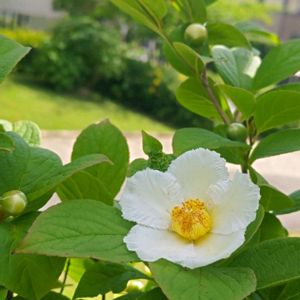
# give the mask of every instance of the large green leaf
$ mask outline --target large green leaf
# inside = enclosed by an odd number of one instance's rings
[[[140,5],[140,3],[136,0],[111,0],[112,3],[134,19],[138,22],[144,25],[159,34],[159,30],[156,18],[152,16],[154,12],[151,10],[147,10],[145,6]]]
[[[126,287],[129,280],[138,279],[148,279],[147,276],[136,269],[132,267],[124,265],[112,263],[98,262],[91,267],[85,272],[78,285],[75,292],[74,296],[75,298],[88,297],[95,297],[99,295],[104,295],[111,291],[115,293],[119,293],[123,291]]]
[[[256,108],[254,113],[255,121],[258,131],[260,132],[292,122],[300,119],[300,93],[294,91],[284,90],[277,90],[262,95],[257,98]]]
[[[4,153],[0,153],[0,163],[1,167],[0,180],[0,194],[13,190],[20,190],[25,193],[29,202],[26,211],[32,211],[38,209],[44,205],[51,196],[57,185],[76,173],[92,166],[102,163],[108,163],[109,161],[106,157],[100,154],[87,155],[76,160],[69,164],[62,166],[60,158],[54,153],[45,149],[34,147],[30,147],[24,140],[14,133],[7,133],[14,141],[16,148],[13,152],[8,154]]]
[[[226,98],[228,100],[232,101],[237,108],[242,114],[243,115],[243,119],[247,119],[248,118],[253,114],[255,107],[255,99],[254,95],[250,92],[244,89],[230,86],[228,85],[218,85],[218,88],[222,91]]]
[[[240,47],[251,48],[251,46],[248,40],[247,39],[240,30],[233,26],[229,24],[223,23],[208,23],[207,26],[209,41],[210,46],[217,45],[222,45],[230,47]]]
[[[255,290],[256,281],[252,270],[245,268],[221,268],[207,267],[191,270],[186,269],[172,263],[165,261],[160,261],[155,263],[150,263],[150,268],[156,281],[168,298],[174,300],[181,300],[185,299],[194,300],[238,300],[243,299]]]
[[[207,17],[206,5],[204,1],[205,0],[177,0],[181,5],[181,7],[186,15],[187,16],[187,20],[191,23],[203,23],[206,21]]]
[[[105,155],[99,154],[91,154],[84,156],[80,157],[68,164],[54,170],[48,174],[48,179],[43,180],[34,186],[34,190],[28,194],[28,198],[32,200],[36,199],[41,196],[55,188],[61,183],[81,171],[100,164],[104,163],[109,164],[111,163]]]
[[[236,48],[230,49],[224,46],[215,46],[211,49],[214,62],[219,73],[223,79],[225,83],[238,87],[246,89],[250,89],[252,85],[252,79],[260,63],[260,58],[254,54],[250,50],[243,48]]]
[[[41,133],[39,128],[37,124],[31,121],[27,121],[26,120],[22,121],[18,121],[14,123],[13,124],[13,131],[17,133],[31,146],[39,146],[41,142]]]
[[[11,190],[20,190],[27,195],[29,202],[27,209],[28,211],[37,209],[43,206],[51,196],[51,193],[38,199],[28,196],[32,193],[36,191],[36,187],[42,184],[46,181],[51,178],[51,174],[59,170],[62,166],[60,158],[54,153],[48,150],[35,147],[31,147],[20,137],[14,133],[7,133],[13,141],[16,147],[14,151],[10,153],[0,153],[0,163],[1,167],[0,178],[0,195]]]
[[[167,13],[168,9],[168,6],[165,0],[158,0],[154,1],[150,0],[138,0],[137,3],[141,3],[139,4],[149,13],[155,18],[159,20],[163,18]]]
[[[118,262],[128,262],[138,260],[135,253],[128,251],[123,241],[132,225],[133,224],[123,219],[119,210],[115,208],[94,200],[78,200],[65,202],[49,209],[38,218],[31,228],[30,231],[20,246],[18,252],[22,253],[43,254],[43,255],[69,257],[86,258],[93,258],[107,261]]]
[[[180,129],[175,132],[172,143],[173,149],[174,154],[179,155],[189,150],[195,149],[200,147],[205,148],[212,150],[216,150],[222,148],[247,148],[247,145],[243,143],[233,141],[216,134],[210,131],[198,128],[183,128],[185,129]]]
[[[56,191],[62,201],[67,201],[77,199],[91,199],[100,201],[109,205],[112,205],[113,201],[113,197],[107,188],[102,181],[88,172],[84,171],[76,173],[69,178],[63,181],[58,187]]]
[[[296,151],[300,150],[300,129],[287,129],[289,130],[280,131],[269,135],[265,138],[260,141],[260,142],[255,148],[252,153],[250,158],[251,162],[255,161],[255,160],[263,158],[282,154]]]
[[[235,267],[240,267],[251,268],[255,273],[257,280],[257,288],[261,289],[282,284],[294,279],[300,278],[300,238],[284,238],[282,239],[278,239],[268,240],[246,250],[237,256],[231,265]]]
[[[184,75],[194,77],[199,75],[204,66],[203,62],[200,55],[188,46],[180,42],[174,42],[172,47],[169,43],[164,43],[164,54],[167,60],[172,66],[176,70]]]
[[[52,288],[56,285],[58,278],[62,271],[64,266],[64,258],[59,258],[35,255],[13,254],[12,253],[31,225],[38,214],[34,213],[32,214],[28,214],[18,219],[12,223],[4,223],[0,224],[0,284],[12,291],[17,293],[25,298],[33,300],[39,300]]]
[[[15,149],[15,145],[13,140],[10,136],[5,133],[0,133],[0,152],[11,152]]]
[[[220,117],[212,102],[209,98],[207,91],[203,85],[200,81],[196,79],[190,78],[184,82],[180,85],[176,92],[176,96],[178,101],[182,106],[195,113],[204,117],[216,119],[220,120]]]
[[[261,203],[266,211],[281,211],[281,210],[293,207],[294,203],[293,200],[283,193],[272,186],[268,184],[260,184],[261,202]]]
[[[74,144],[72,156],[72,161],[89,154],[103,154],[107,156],[113,164],[104,164],[93,167],[86,170],[89,174],[83,173],[77,176],[70,177],[70,179],[63,183],[63,187],[59,189],[59,193],[63,189],[65,195],[70,195],[71,199],[88,198],[92,195],[92,199],[99,200],[106,203],[112,203],[113,199],[118,193],[126,177],[129,163],[129,152],[127,143],[125,138],[119,130],[108,121],[107,120],[98,124],[94,124],[86,128],[79,136]],[[93,177],[92,182],[97,183],[96,191],[86,194],[86,183],[90,180],[91,176]]]
[[[1,56],[0,65],[0,82],[2,82],[6,76],[10,73],[16,64],[29,52],[30,48],[22,46],[22,45],[1,35],[0,36],[0,58]]]
[[[254,79],[253,87],[256,89],[260,89],[270,85],[278,82],[292,75],[300,69],[300,40],[293,40],[272,49],[264,59]]]

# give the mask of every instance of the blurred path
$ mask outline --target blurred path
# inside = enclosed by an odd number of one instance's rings
[[[254,164],[255,169],[259,172],[272,184],[285,193],[290,193],[300,188],[300,151],[288,154],[265,159],[259,160]],[[43,134],[43,141],[42,146],[56,152],[62,159],[65,163],[69,162],[73,144],[79,132],[61,131],[45,131]],[[142,150],[141,137],[140,133],[127,133],[126,136],[129,144],[131,160],[132,160],[138,157],[144,157]],[[279,216],[285,226],[289,229],[292,234],[299,233],[300,235],[300,213],[296,213],[283,216]],[[165,152],[171,152],[171,135],[167,134],[153,134],[163,143]],[[232,172],[238,168],[233,165],[228,166]],[[52,203],[54,203],[58,200],[54,197]]]

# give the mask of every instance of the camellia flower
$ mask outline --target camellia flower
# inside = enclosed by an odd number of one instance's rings
[[[120,201],[122,212],[124,218],[137,223],[130,231],[124,240],[129,250],[135,251],[141,260],[151,262],[161,259],[165,259],[189,268],[195,268],[208,265],[217,261],[228,257],[244,243],[246,227],[255,219],[260,197],[259,188],[252,183],[248,175],[237,172],[231,181],[225,165],[225,160],[216,152],[200,148],[185,153],[173,161],[165,173],[156,170],[148,169],[138,172],[128,180],[123,194]]]

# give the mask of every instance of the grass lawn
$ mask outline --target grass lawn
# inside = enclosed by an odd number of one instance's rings
[[[0,119],[6,119],[10,121],[25,120],[31,120],[37,123],[42,129],[51,130],[73,130],[82,129],[92,123],[98,122],[107,118],[123,131],[140,131],[141,129],[158,132],[169,132],[171,128],[142,114],[129,110],[129,109],[105,99],[98,95],[92,95],[84,97],[73,95],[60,94],[34,85],[21,82],[11,79],[7,79],[0,87],[0,106],[1,108]]]

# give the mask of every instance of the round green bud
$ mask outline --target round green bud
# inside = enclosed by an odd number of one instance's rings
[[[190,25],[185,29],[184,37],[186,42],[191,45],[197,47],[198,47],[202,46],[205,41],[206,40],[208,35],[206,27],[201,24],[197,23],[194,23]]]
[[[27,199],[26,195],[22,192],[17,190],[13,190],[3,194],[0,200],[0,204],[4,212],[5,212],[9,215],[13,216],[17,216],[21,214],[24,210],[26,207],[27,203]]]
[[[229,125],[227,129],[227,136],[232,140],[236,141],[245,142],[247,138],[248,134],[247,129],[243,124],[239,123],[233,123]]]

